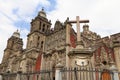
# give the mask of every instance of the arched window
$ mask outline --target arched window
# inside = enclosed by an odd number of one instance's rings
[[[39,25],[39,30],[41,30],[41,21]]]
[[[46,31],[45,30],[45,24],[43,24],[42,32]]]
[[[38,42],[40,38],[40,37],[39,35],[38,38]]]
[[[43,43],[45,42],[41,41],[41,49],[43,49]]]
[[[49,26],[47,24],[47,30],[49,30]]]

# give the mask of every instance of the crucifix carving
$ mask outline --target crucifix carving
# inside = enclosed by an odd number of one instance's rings
[[[70,21],[66,21],[69,23],[76,23],[77,29],[77,42],[81,41],[81,40],[80,27],[80,23],[89,23],[89,20],[80,20],[78,15],[77,17],[76,15],[76,20]]]

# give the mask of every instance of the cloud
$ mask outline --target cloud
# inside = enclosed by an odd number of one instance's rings
[[[76,16],[80,16],[80,19],[89,19],[90,21],[89,26],[90,24],[90,30],[91,30],[98,33],[99,34],[104,37],[105,36],[110,35],[116,33],[118,33],[120,28],[119,25],[120,27],[120,15],[119,17],[120,11],[119,9],[120,5],[119,6],[120,2],[119,0],[108,0],[110,1],[106,0],[68,0],[70,1],[66,0],[57,0],[57,4],[55,10],[51,11],[48,15],[49,19],[51,19],[53,23],[58,19],[63,22],[65,21],[68,16],[70,19],[71,20],[75,20],[76,18]]]
[[[119,9],[120,5],[119,6],[120,2],[119,0],[80,0],[23,0],[25,1],[17,0],[0,0],[0,24],[1,22],[0,29],[0,53],[2,54],[4,50],[6,46],[7,40],[12,34],[17,29],[19,29],[21,33],[21,37],[23,38],[24,44],[26,44],[27,40],[25,39],[27,38],[26,35],[28,34],[30,26],[30,23],[31,19],[35,17],[40,9],[42,8],[40,7],[44,7],[47,13],[47,17],[52,20],[52,27],[53,27],[56,20],[58,19],[63,22],[65,21],[68,16],[70,19],[71,20],[75,20],[76,18],[76,16],[80,16],[80,19],[88,19],[90,20],[89,27],[90,25],[90,30],[96,32],[102,36],[105,36],[110,35],[116,33],[118,33],[120,29],[120,15],[119,17],[120,11]],[[0,59],[2,59],[2,55],[1,55]],[[24,45],[24,49],[25,47],[26,45]]]
[[[2,55],[3,57],[4,50],[6,46],[8,38],[12,36],[13,32],[17,30],[18,29],[19,29],[21,33],[21,37],[23,38],[24,44],[24,48],[27,46],[25,45],[27,41],[27,36],[26,36],[28,33],[29,32],[28,25],[26,27],[26,24],[30,23],[31,20],[36,13],[37,9],[39,10],[42,6],[50,6],[50,2],[47,0],[23,0],[25,1],[17,0],[0,0],[0,24],[1,22],[0,29],[0,51],[1,55],[0,58],[0,62],[2,59]],[[24,21],[24,25],[23,23]]]

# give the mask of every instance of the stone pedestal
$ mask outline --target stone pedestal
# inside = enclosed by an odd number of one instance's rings
[[[0,80],[4,80],[2,78],[2,74],[0,74]]]
[[[110,70],[114,73],[112,75],[114,80],[119,80],[119,76],[117,71],[118,71],[115,65],[112,65],[110,68]]]
[[[115,58],[116,64],[116,66],[119,72],[120,72],[120,63],[119,65],[120,61],[120,42],[116,40],[117,41],[113,41],[113,46]]]
[[[18,71],[17,74],[16,80],[21,80],[21,75],[22,71]]]
[[[58,63],[56,66],[55,79],[56,80],[62,80],[62,78],[61,71],[60,71],[63,67],[61,63]]]

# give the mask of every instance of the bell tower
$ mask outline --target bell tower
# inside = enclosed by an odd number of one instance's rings
[[[27,49],[34,48],[41,50],[43,50],[44,40],[45,40],[45,36],[50,30],[51,25],[51,21],[48,21],[46,14],[46,13],[42,7],[42,10],[38,12],[38,15],[34,18],[36,19],[32,19],[31,25],[31,29],[29,35],[28,33],[27,45]]]
[[[7,42],[7,46],[5,50],[4,51],[3,61],[1,62],[6,62],[7,60],[8,59],[13,56],[19,56],[21,52],[23,49],[23,42],[21,38],[20,37],[20,33],[18,31],[17,29],[17,31],[13,33],[13,35],[9,38]]]
[[[35,31],[38,31],[44,33],[45,33],[49,30],[50,30],[51,25],[51,21],[48,21],[46,14],[46,13],[43,8],[42,10],[38,12],[38,15],[34,18],[36,19],[32,19],[31,26],[30,34],[31,33]]]
[[[41,11],[39,11],[37,16],[33,19],[32,18],[30,32],[27,36],[27,44],[25,53],[27,58],[26,60],[26,64],[28,67],[28,71],[30,71],[34,69],[35,65],[35,62],[38,56],[39,55],[43,53],[40,53],[44,51],[45,38],[48,33],[50,30],[51,25],[51,21],[48,21],[46,14],[46,13],[43,8]],[[33,69],[31,69],[32,67]],[[34,63],[31,63],[32,62]]]

